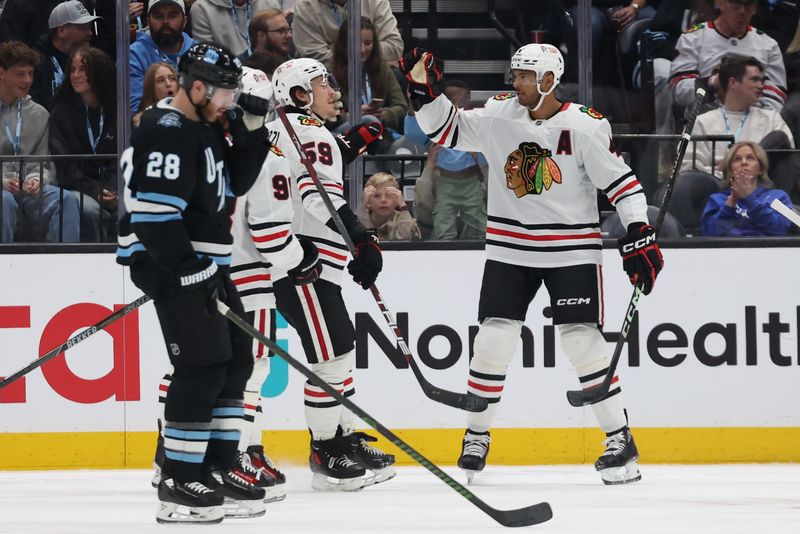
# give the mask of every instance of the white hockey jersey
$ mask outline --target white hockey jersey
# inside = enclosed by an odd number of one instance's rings
[[[291,232],[309,238],[317,247],[323,267],[321,278],[336,284],[340,284],[342,272],[350,257],[344,241],[338,232],[332,230],[325,224],[331,217],[311,177],[304,166],[281,121],[277,119],[266,126],[272,132],[271,141],[285,157],[289,166],[287,178],[290,185],[292,216],[280,220],[291,220]],[[333,136],[318,118],[295,112],[287,112],[287,116],[301,143],[306,156],[312,163],[318,177],[337,210],[345,203],[342,173],[343,163],[340,150]],[[273,273],[273,281],[285,275],[285,271]]]
[[[532,120],[527,109],[519,104],[514,93],[496,95],[481,109],[457,110],[443,94],[415,114],[420,126],[432,140],[444,146],[464,151],[484,153],[489,165],[486,250],[487,258],[506,263],[534,267],[553,267],[602,262],[602,246],[596,190],[601,188],[620,212],[623,224],[646,220],[646,201],[640,183],[614,147],[609,122],[593,109],[573,103],[565,103],[554,116],[546,120]]]
[[[786,72],[781,52],[778,44],[773,38],[749,25],[744,36],[730,37],[722,35],[711,21],[692,27],[677,40],[675,51],[676,55],[671,63],[669,83],[676,103],[684,107],[690,106],[694,99],[696,78],[708,78],[724,56],[731,54],[754,57],[763,64],[765,80],[759,106],[779,111],[783,108],[786,96]]]

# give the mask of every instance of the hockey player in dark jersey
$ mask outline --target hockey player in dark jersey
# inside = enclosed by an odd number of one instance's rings
[[[633,284],[642,284],[644,293],[650,292],[663,263],[653,227],[647,223],[647,205],[640,183],[614,147],[609,122],[592,108],[558,100],[552,93],[565,69],[560,50],[548,44],[526,44],[511,59],[510,79],[516,92],[493,96],[482,109],[459,111],[440,91],[441,72],[432,54],[416,49],[402,59],[401,68],[406,74],[419,125],[434,141],[447,147],[483,153],[489,162],[487,252],[478,311],[480,329],[475,339],[468,380],[468,392],[487,399],[490,407],[482,413],[470,413],[458,464],[471,476],[484,468],[490,442],[489,430],[502,393],[507,367],[516,350],[528,306],[543,283],[550,296],[554,322],[559,328],[563,351],[570,360],[584,389],[600,384],[608,369],[607,345],[600,330],[603,322],[602,247],[596,192],[600,188],[616,208],[629,233],[618,241],[624,268]],[[602,430],[606,433],[605,450],[595,464],[605,484],[617,484],[640,480],[637,449],[629,429],[617,376],[608,394],[591,406]]]
[[[166,399],[163,434],[164,472],[158,487],[159,508],[156,515],[159,522],[215,523],[227,516],[248,517],[263,515],[265,492],[253,475],[241,470],[237,454],[245,383],[253,367],[249,337],[232,327],[215,309],[219,298],[238,314],[244,315],[243,307],[229,276],[232,240],[228,227],[226,196],[231,192],[241,194],[248,190],[266,156],[265,144],[266,130],[249,132],[238,119],[230,122],[230,144],[220,123],[235,104],[240,87],[241,65],[229,51],[219,45],[198,43],[179,59],[181,91],[172,99],[163,101],[143,114],[139,128],[133,132],[131,147],[123,153],[121,163],[127,186],[124,194],[127,213],[120,223],[118,262],[129,267],[132,281],[154,301],[170,361],[174,369]]]

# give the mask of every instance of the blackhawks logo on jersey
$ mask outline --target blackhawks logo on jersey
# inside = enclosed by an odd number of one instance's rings
[[[502,93],[498,94],[493,97],[493,100],[498,101],[502,101],[510,99],[515,97],[516,95],[515,93],[511,92],[505,92],[507,93]]]
[[[271,143],[270,147],[270,151],[277,156],[281,157],[285,157],[283,153],[277,145]]]
[[[322,127],[323,125],[320,120],[313,117],[300,115],[298,118],[301,125],[307,126],[311,126]]]
[[[602,114],[593,108],[586,106],[582,106],[579,108],[579,112],[580,111],[595,119],[602,119],[605,117]]]
[[[520,143],[519,148],[508,155],[504,170],[506,177],[506,184],[509,189],[513,190],[517,198],[530,194],[541,194],[543,190],[549,190],[553,183],[562,183],[562,177],[560,169],[553,159],[551,150],[543,148],[536,143],[530,142]]]

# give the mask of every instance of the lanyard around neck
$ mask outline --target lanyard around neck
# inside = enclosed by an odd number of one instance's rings
[[[742,118],[734,134],[734,142],[738,141],[739,134],[740,134],[745,122],[749,115],[749,107],[744,113]],[[726,111],[724,106],[720,107],[723,118],[726,133],[731,133],[730,125],[729,124],[727,111]]]
[[[369,104],[372,100],[372,92],[371,85],[368,74],[365,72],[363,76],[364,80],[364,86],[363,84],[364,91],[362,95],[362,104]]]
[[[89,108],[85,103],[84,105],[86,112],[86,123],[87,133],[92,152],[93,154],[97,154],[96,149],[100,141],[103,132],[104,124],[104,115],[102,106],[100,110],[99,126],[99,130],[96,138],[89,119]]]
[[[64,80],[64,73],[60,64],[57,59],[53,55],[50,58],[54,68],[53,77],[51,84],[51,91],[54,96],[56,91],[62,84]]]
[[[17,100],[17,119],[15,136],[12,136],[10,126],[4,115],[3,117],[3,121],[7,137],[15,155],[19,155],[22,121],[22,116],[21,112],[22,106],[22,100],[21,98]],[[9,105],[9,118],[11,109]]]
[[[250,39],[247,31],[243,32],[239,29],[237,9],[232,0],[231,1],[231,16],[233,23],[235,29],[245,42],[247,46],[247,51],[246,51],[248,58],[252,53]],[[251,7],[249,1],[247,2],[245,10],[245,28],[249,28],[251,17]]]

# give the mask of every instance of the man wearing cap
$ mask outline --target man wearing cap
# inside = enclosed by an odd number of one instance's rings
[[[148,9],[148,32],[138,32],[136,41],[130,45],[130,99],[132,112],[136,112],[142,95],[144,74],[150,64],[161,62],[171,63],[176,66],[178,58],[190,48],[196,42],[184,30],[187,21],[184,0],[151,0]]]
[[[48,18],[53,9],[64,0],[6,0],[0,16],[0,42],[15,40],[22,42],[32,47],[40,35],[48,30]]]
[[[75,50],[89,46],[93,33],[92,22],[100,18],[91,14],[79,0],[68,0],[57,5],[50,14],[48,21],[49,32],[41,35],[34,45],[34,49],[41,53],[43,59],[35,75],[30,94],[33,100],[50,110],[54,95],[69,74],[69,57]]]

